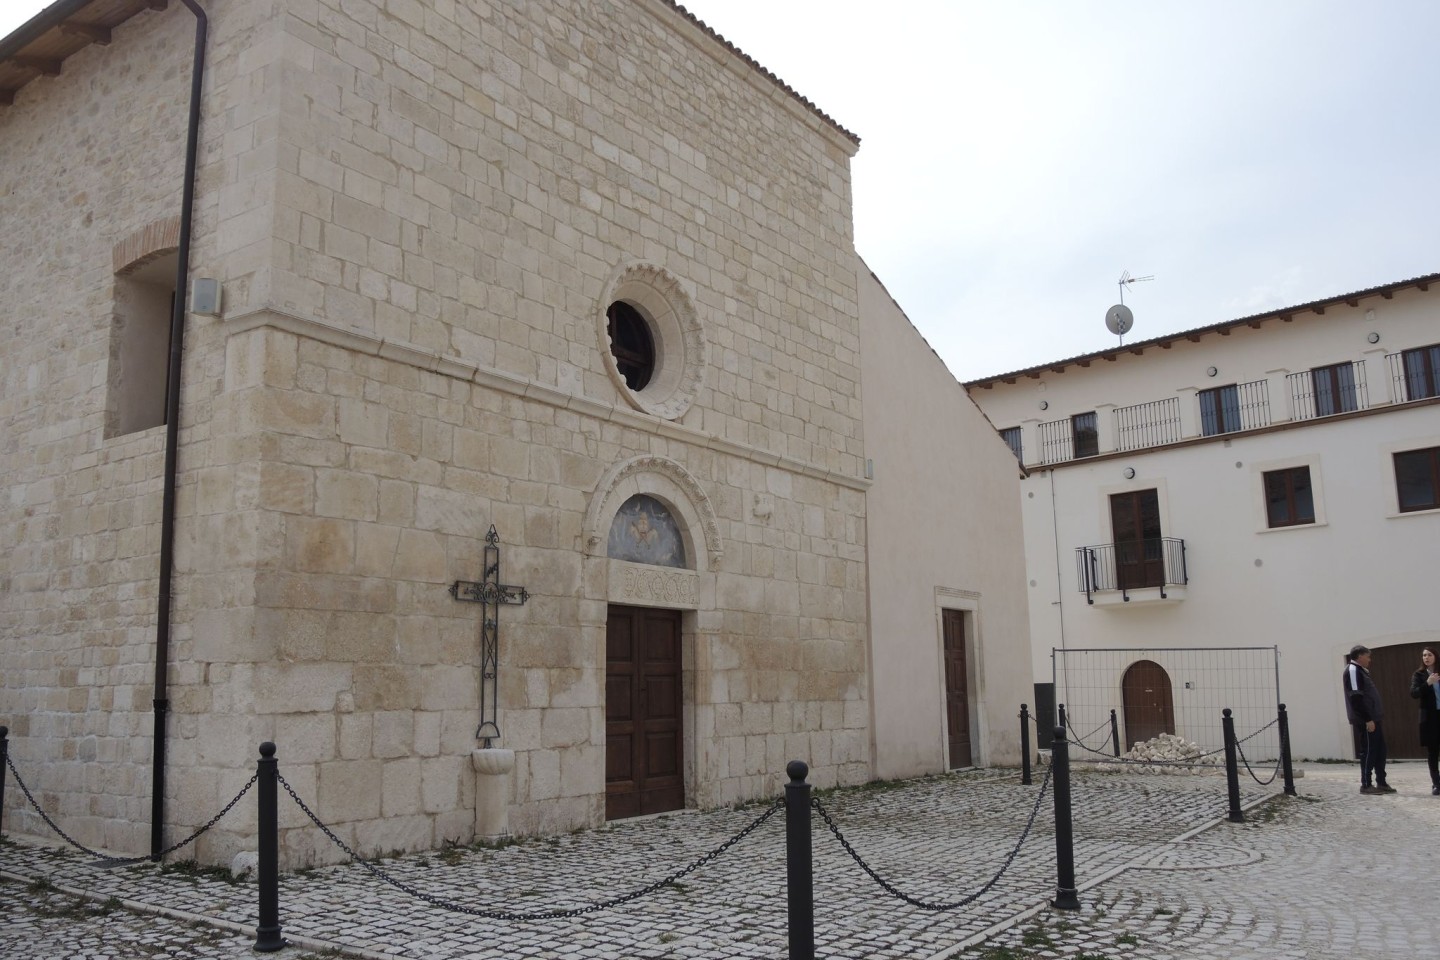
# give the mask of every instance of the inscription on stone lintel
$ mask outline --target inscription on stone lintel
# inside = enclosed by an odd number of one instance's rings
[[[626,566],[620,571],[620,599],[633,602],[693,607],[698,605],[698,576],[692,572],[678,571],[672,569]]]

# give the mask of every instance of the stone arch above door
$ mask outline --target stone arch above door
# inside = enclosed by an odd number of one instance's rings
[[[693,568],[696,572],[704,572],[720,564],[724,552],[714,506],[701,485],[681,464],[664,457],[645,455],[622,461],[612,466],[602,477],[596,488],[586,513],[584,530],[586,555],[604,558],[611,524],[617,509],[631,497],[638,494],[648,495],[662,502],[672,513],[680,526],[688,558],[692,558]]]

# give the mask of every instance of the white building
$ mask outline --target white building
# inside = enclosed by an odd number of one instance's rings
[[[1114,649],[1116,653],[1084,655],[1103,666],[1085,690],[1057,690],[1056,697],[1117,708],[1125,746],[1166,728],[1203,743],[1216,741],[1198,726],[1214,721],[1221,706],[1235,706],[1239,736],[1273,718],[1274,688],[1288,707],[1296,757],[1348,757],[1352,752],[1338,681],[1344,652],[1358,642],[1376,649],[1373,671],[1385,694],[1392,755],[1416,755],[1414,712],[1407,685],[1422,645],[1440,640],[1434,577],[1440,555],[1440,291],[1436,274],[1112,348],[968,383],[967,389],[1025,464],[1022,492],[1034,677],[1038,685],[1052,682],[1052,648],[1079,667],[1078,649]],[[1072,723],[1082,735],[1104,720],[1103,711]],[[1279,667],[1265,649],[1243,655],[1217,652],[1236,647],[1275,648]]]

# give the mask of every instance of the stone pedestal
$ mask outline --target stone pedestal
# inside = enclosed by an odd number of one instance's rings
[[[510,775],[514,768],[514,750],[489,748],[472,750],[472,764],[476,772],[475,809],[475,839],[493,839],[508,836],[508,804]]]

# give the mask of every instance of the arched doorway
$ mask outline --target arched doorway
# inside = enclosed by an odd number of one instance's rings
[[[616,819],[683,808],[685,802],[681,612],[677,610],[611,604],[608,609],[606,636],[606,818]],[[647,494],[635,494],[625,501],[615,515],[606,545],[609,559],[658,569],[644,572],[659,575],[670,568],[686,570],[686,542],[667,504]]]
[[[1156,662],[1149,660],[1138,660],[1127,669],[1122,680],[1122,691],[1126,749],[1132,749],[1136,743],[1148,741],[1164,733],[1175,734],[1175,726],[1172,687],[1168,673]]]
[[[718,624],[704,622],[702,614],[714,606],[714,567],[724,555],[715,509],[700,483],[683,466],[662,456],[640,456],[615,464],[599,481],[586,514],[584,532],[587,596],[606,603],[606,617],[598,653],[603,672],[604,765],[595,774],[602,774],[606,819],[617,819],[681,808],[706,799],[705,743],[696,741],[697,722],[694,692],[709,683],[704,658],[696,654],[713,635]]]

